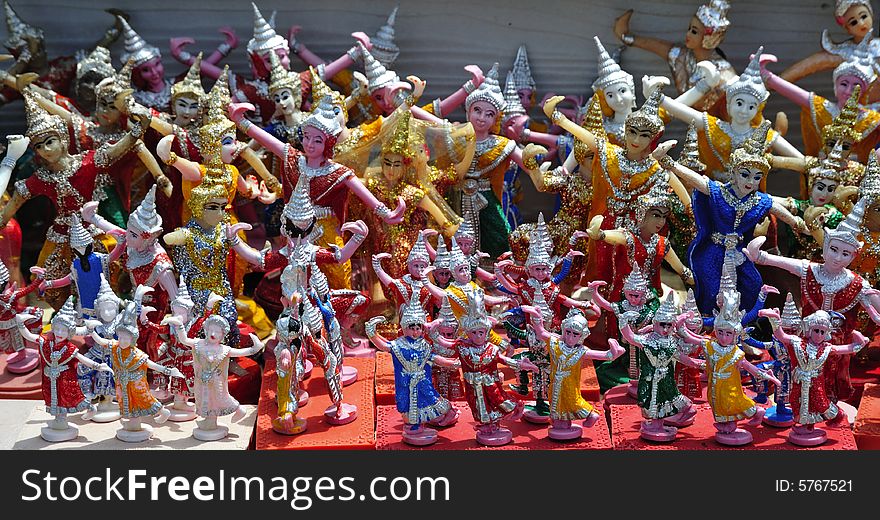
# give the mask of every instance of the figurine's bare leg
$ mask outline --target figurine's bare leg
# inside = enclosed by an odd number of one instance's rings
[[[246,408],[242,405],[240,405],[233,414],[231,418],[231,422],[238,422],[246,416],[247,412]]]
[[[755,426],[761,424],[766,411],[763,407],[756,407],[756,412],[752,418],[748,421],[747,425]]]

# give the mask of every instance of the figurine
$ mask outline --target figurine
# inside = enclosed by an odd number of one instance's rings
[[[880,164],[874,153],[869,159],[865,175],[860,186],[859,193],[862,198],[866,199],[865,214],[860,226],[861,237],[865,244],[851,265],[851,269],[860,275],[873,287],[880,283]],[[868,325],[860,319],[859,330],[870,333],[870,328],[862,325]]]
[[[690,400],[701,399],[703,392],[702,372],[699,368],[686,365],[678,362],[675,366],[675,379],[679,392]],[[704,324],[704,320],[697,307],[693,289],[688,287],[686,299],[677,315],[692,313],[691,317],[684,320],[683,325],[691,332],[695,334],[701,333]],[[694,345],[687,342],[677,333],[677,343],[679,356],[685,356],[695,359],[700,359],[704,354],[700,345]]]
[[[42,334],[34,334],[24,324],[31,321],[36,317],[26,314],[18,314],[15,319],[20,333],[25,340],[37,344],[42,362],[42,393],[47,412],[55,417],[41,431],[41,437],[48,442],[59,442],[75,439],[78,434],[78,429],[67,422],[67,414],[85,411],[83,418],[88,420],[97,410],[89,398],[84,395],[77,381],[77,369],[80,362],[94,369],[113,373],[109,365],[96,363],[79,353],[76,345],[70,341],[73,336],[86,334],[86,329],[76,326],[77,318],[72,296],[70,296],[62,307],[52,318],[50,332]]]
[[[675,142],[661,144],[653,154],[662,161],[664,168],[682,178],[683,182],[694,189],[694,213],[698,233],[688,250],[690,267],[695,274],[696,284],[695,293],[699,310],[706,315],[710,314],[716,303],[723,259],[728,251],[737,256],[737,282],[743,308],[750,309],[755,305],[761,283],[761,276],[752,262],[739,256],[738,249],[753,236],[755,228],[768,214],[772,214],[800,232],[806,232],[806,227],[802,218],[796,217],[765,193],[758,191],[760,183],[769,170],[770,165],[764,152],[769,122],[765,120],[742,145],[731,154],[729,168],[733,178],[729,183],[723,184],[696,173],[664,155]]]
[[[856,109],[858,116],[852,127],[860,134],[852,149],[859,161],[866,164],[869,154],[880,141],[880,113],[865,107],[869,85],[877,79],[876,63],[868,50],[872,39],[869,33],[854,49],[852,55],[835,68],[833,74],[834,100],[829,100],[813,92],[809,92],[767,70],[766,63],[778,61],[775,55],[767,54],[759,57],[762,76],[766,85],[801,106],[802,133],[804,142],[804,150],[807,155],[817,155],[823,143],[823,129],[839,115],[856,88],[860,89]]]
[[[376,317],[367,322],[367,334],[375,346],[380,350],[391,353],[395,376],[395,393],[397,409],[404,417],[405,425],[403,435],[403,441],[411,445],[422,446],[432,444],[437,441],[437,431],[425,426],[426,423],[439,426],[450,426],[456,422],[460,413],[446,398],[439,395],[433,385],[431,374],[432,366],[456,370],[462,365],[459,361],[434,354],[431,343],[424,337],[424,327],[427,317],[416,293],[403,307],[399,321],[402,335],[391,342],[376,332],[376,325],[384,321],[384,317]]]
[[[276,361],[276,374],[277,378],[276,391],[277,416],[272,419],[272,427],[275,432],[286,435],[295,435],[307,430],[307,420],[297,417],[301,405],[308,402],[308,393],[301,388],[301,382],[304,376],[305,368],[306,345],[303,340],[306,336],[302,327],[307,327],[297,309],[291,309],[289,314],[283,315],[276,321],[276,327],[278,334],[278,340],[274,350]]]
[[[77,370],[77,378],[84,395],[97,404],[97,412],[89,419],[98,423],[114,422],[120,418],[119,406],[113,402],[116,392],[116,388],[112,373],[94,369],[82,363]],[[122,303],[110,286],[107,279],[103,273],[99,273],[100,281],[100,286],[94,302],[94,320],[86,317],[85,324],[104,339],[109,341],[117,339],[115,332],[121,318],[120,308]],[[95,342],[87,337],[84,342],[89,348],[85,355],[89,359],[98,364],[112,365],[112,351],[109,347]]]
[[[467,401],[477,425],[476,441],[485,446],[499,446],[509,443],[512,439],[512,432],[499,424],[502,419],[516,420],[523,414],[523,403],[508,395],[497,375],[498,363],[503,363],[516,370],[526,370],[537,371],[537,367],[527,359],[514,360],[504,355],[499,347],[490,342],[489,336],[494,318],[490,318],[486,313],[482,292],[477,292],[467,303],[467,312],[460,319],[463,336],[451,342],[439,337],[436,340],[448,348],[453,348],[457,351],[463,374]]]
[[[679,392],[675,379],[675,367],[677,362],[695,369],[703,369],[706,363],[681,354],[678,344],[679,340],[674,333],[674,327],[681,324],[678,320],[677,309],[674,302],[674,293],[670,292],[653,316],[652,323],[652,332],[646,335],[641,335],[633,331],[628,320],[621,327],[621,334],[626,342],[639,348],[639,365],[640,369],[637,399],[644,418],[640,428],[640,438],[656,442],[669,442],[674,441],[678,428],[693,424],[697,411],[689,398]]]
[[[744,71],[734,80],[723,87],[725,94],[727,119],[720,119],[704,111],[695,110],[682,101],[665,97],[661,103],[661,107],[674,117],[688,123],[693,121],[699,133],[700,160],[706,165],[704,175],[720,182],[730,182],[730,171],[729,166],[732,152],[744,143],[764,119],[763,110],[769,95],[761,76],[759,60],[764,47],[760,47]],[[771,129],[767,133],[765,149],[771,149],[781,156],[803,158],[803,155],[777,132]],[[662,78],[660,83],[650,77],[645,77],[642,82],[646,89],[644,93],[648,98],[653,90],[668,79]],[[719,78],[717,74],[707,81],[716,82]],[[765,181],[761,184],[764,190]]]
[[[430,264],[430,259],[425,243],[424,233],[420,231],[416,241],[410,250],[406,260],[406,266],[408,273],[399,278],[392,278],[384,269],[381,263],[383,259],[393,257],[388,253],[381,253],[373,255],[372,267],[382,285],[388,289],[394,299],[395,309],[399,314],[401,307],[411,300],[413,294],[417,295],[423,309],[426,310],[432,298],[426,286],[422,274]]]
[[[637,47],[657,55],[667,62],[679,95],[699,84],[702,77],[696,63],[706,61],[712,62],[721,75],[722,81],[718,87],[706,90],[696,109],[700,110],[721,111],[713,108],[724,96],[723,85],[734,78],[735,72],[719,48],[730,27],[730,21],[726,16],[731,4],[724,0],[711,0],[699,7],[690,22],[685,37],[684,45],[648,37],[634,35],[630,31],[629,25],[633,10],[629,10],[615,20],[614,32],[624,45]]]
[[[36,306],[27,306],[20,310],[18,301],[38,288],[43,279],[37,275],[34,281],[22,288],[18,288],[16,282],[10,282],[10,272],[4,263],[0,260],[0,349],[7,354],[5,362],[8,371],[12,374],[26,374],[38,367],[40,362],[39,352],[19,334],[17,329],[16,314],[27,314],[35,317],[24,325],[31,334],[40,334],[42,327],[43,308]]]
[[[161,366],[150,360],[147,355],[136,347],[139,332],[137,324],[143,311],[139,297],[153,289],[149,286],[136,291],[135,301],[126,303],[118,321],[115,331],[118,340],[107,340],[93,330],[91,336],[95,343],[110,349],[120,415],[123,419],[123,427],[117,431],[116,436],[121,441],[133,443],[146,441],[152,437],[153,429],[150,425],[141,423],[144,417],[153,416],[156,423],[161,424],[168,420],[171,414],[151,393],[147,379],[147,369],[158,372],[168,377],[182,378],[183,374],[175,368]]]
[[[740,310],[739,294],[733,291],[722,292],[722,304],[720,309],[715,312],[714,331],[715,338],[696,335],[679,325],[678,330],[684,341],[693,344],[701,344],[706,354],[706,365],[708,376],[708,386],[707,395],[715,417],[716,441],[724,445],[739,446],[752,442],[753,438],[751,433],[737,427],[737,420],[750,418],[749,424],[754,426],[761,424],[765,410],[744,394],[739,370],[744,370],[759,380],[767,380],[776,385],[782,385],[770,372],[763,372],[745,359],[745,355],[738,345],[742,327],[742,319],[744,312]],[[689,317],[689,314],[678,317],[680,322]]]
[[[590,428],[600,419],[600,415],[593,406],[582,397],[580,386],[581,365],[584,359],[611,361],[626,352],[615,339],[609,340],[609,350],[604,352],[590,349],[584,346],[583,342],[589,334],[587,319],[580,310],[572,308],[560,326],[561,334],[551,333],[544,328],[544,319],[541,312],[533,306],[524,306],[523,311],[529,314],[537,337],[547,345],[547,352],[551,361],[550,374],[550,402],[549,411],[551,423],[547,433],[550,438],[556,440],[568,440],[581,438],[583,434],[581,427],[572,423],[576,420],[583,420],[583,427]]]
[[[824,443],[827,439],[827,432],[814,426],[818,423],[832,420],[841,413],[837,405],[828,398],[825,386],[826,382],[825,365],[830,356],[858,353],[869,341],[858,331],[852,331],[852,343],[841,345],[830,344],[832,327],[830,314],[823,310],[819,310],[804,318],[802,328],[804,337],[786,333],[779,326],[774,326],[774,337],[785,347],[792,362],[792,374],[791,403],[795,424],[788,436],[789,442],[799,446],[816,446]],[[778,322],[780,318],[778,309],[764,311],[764,315]]]
[[[444,296],[437,316],[434,320],[426,324],[427,335],[431,343],[434,354],[440,356],[453,359],[457,354],[455,349],[440,344],[437,338],[441,337],[448,341],[455,341],[459,332],[459,322],[452,310],[448,297]],[[435,365],[432,368],[432,378],[434,387],[440,396],[452,401],[461,400],[465,395],[463,384],[459,370]],[[436,269],[434,273],[436,278]]]
[[[236,422],[244,417],[247,412],[237,400],[229,394],[228,384],[229,358],[250,356],[262,350],[264,345],[255,334],[249,335],[253,346],[243,349],[233,348],[222,343],[223,339],[229,335],[229,321],[218,315],[211,315],[202,323],[205,339],[193,339],[184,334],[183,322],[177,317],[173,317],[168,321],[177,327],[178,342],[192,349],[193,369],[195,374],[193,390],[197,414],[204,418],[193,431],[192,435],[195,439],[203,441],[214,441],[224,439],[228,434],[228,427],[218,424],[218,417],[232,414],[232,421]]]

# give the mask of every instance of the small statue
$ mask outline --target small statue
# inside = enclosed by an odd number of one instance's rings
[[[43,279],[37,276],[33,282],[23,288],[19,288],[15,282],[10,282],[10,273],[6,265],[0,260],[0,348],[7,354],[6,361],[7,370],[13,374],[27,374],[39,366],[40,360],[39,352],[18,333],[15,317],[19,313],[34,316],[33,320],[27,322],[26,327],[33,334],[39,334],[42,329],[43,308],[36,306],[28,306],[19,311],[18,301],[38,288]]]
[[[303,418],[296,417],[301,406],[308,402],[308,393],[301,388],[301,382],[304,377],[306,352],[307,346],[304,341],[307,333],[302,330],[309,325],[303,321],[300,308],[296,307],[291,309],[277,320],[276,327],[278,334],[278,340],[274,350],[276,361],[276,373],[277,377],[276,392],[277,416],[272,419],[272,427],[275,432],[285,435],[294,435],[306,431],[307,421]]]
[[[84,394],[97,404],[97,412],[89,419],[98,423],[114,422],[120,418],[119,406],[114,401],[116,394],[116,388],[112,373],[93,369],[81,363],[77,371],[78,380]],[[115,332],[121,318],[120,310],[122,302],[113,291],[104,274],[100,273],[100,285],[94,305],[94,320],[86,319],[85,323],[104,339],[109,341],[117,339]],[[109,347],[94,342],[87,337],[85,343],[90,347],[84,356],[99,364],[103,363],[112,366],[112,351]]]
[[[448,341],[455,341],[459,332],[459,322],[452,310],[448,297],[444,296],[436,318],[426,325],[427,335],[431,342],[434,354],[448,358],[453,358],[457,356],[456,349],[441,345],[437,338],[441,337]],[[464,387],[459,370],[435,365],[431,368],[434,387],[441,396],[451,401],[461,400],[465,395]]]

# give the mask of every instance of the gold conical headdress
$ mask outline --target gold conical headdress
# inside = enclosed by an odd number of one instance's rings
[[[115,101],[118,95],[124,91],[131,88],[131,76],[134,63],[134,59],[129,59],[119,71],[103,79],[96,85],[94,90],[97,99],[101,99],[112,105]]]
[[[824,127],[821,132],[824,148],[828,142],[833,141],[842,140],[849,143],[855,143],[861,139],[861,133],[854,127],[858,120],[860,108],[859,100],[861,93],[861,86],[856,84],[850,96],[838,115],[833,120],[831,124]]]
[[[764,120],[752,133],[741,146],[732,152],[729,161],[729,171],[734,171],[740,167],[744,166],[756,168],[767,174],[770,169],[770,165],[768,157],[766,153],[767,147],[767,137],[770,126],[769,120]]]
[[[808,185],[811,190],[813,185],[818,179],[824,179],[840,183],[845,182],[849,177],[848,164],[843,147],[843,141],[837,141],[828,155],[820,161],[818,165],[807,172],[809,181]]]
[[[471,106],[478,101],[487,102],[496,108],[500,114],[504,112],[506,108],[505,97],[501,90],[498,80],[498,63],[496,62],[485,76],[482,84],[475,90],[468,95],[465,102],[466,111],[469,111]]]
[[[40,138],[48,134],[56,135],[64,144],[65,150],[68,146],[69,142],[69,136],[66,123],[60,116],[50,114],[38,104],[35,98],[36,94],[31,89],[23,89],[22,94],[24,99],[26,118],[28,127],[25,135],[34,143]]]
[[[346,97],[326,84],[313,66],[309,68],[311,74],[312,84],[312,97],[313,103],[317,104],[322,99],[327,96],[330,96],[333,104],[343,110],[346,108]]]
[[[410,111],[404,111],[398,117],[394,132],[386,138],[382,145],[382,153],[386,155],[394,154],[404,157],[413,157],[414,153],[409,144],[409,139],[411,116]]]
[[[584,108],[586,113],[581,126],[589,131],[598,139],[606,140],[607,136],[604,124],[604,119],[600,97],[598,93],[592,96]],[[587,165],[589,157],[593,152],[586,144],[575,138],[573,145],[573,149],[577,162],[581,165]]]
[[[831,240],[838,240],[850,245],[860,250],[864,243],[858,240],[861,233],[861,229],[863,221],[866,205],[868,201],[865,197],[861,197],[855,204],[850,212],[838,226],[834,229],[825,228],[824,246],[827,247]]]
[[[288,70],[284,68],[277,54],[273,52],[270,55],[270,82],[268,88],[269,95],[273,95],[276,92],[283,89],[290,89],[296,95],[301,96],[301,83],[299,74]]]
[[[652,93],[652,94],[639,109],[629,114],[626,119],[626,126],[631,127],[635,126],[641,129],[647,129],[655,136],[664,130],[664,124],[662,120],[659,116],[659,109],[663,94],[658,90]]]
[[[400,51],[399,47],[394,42],[394,36],[395,34],[394,27],[399,6],[393,9],[384,25],[380,28],[375,36],[370,39],[372,46],[371,54],[386,68],[391,67],[399,55]]]
[[[139,34],[135,32],[125,19],[120,16],[116,16],[123,28],[125,44],[125,52],[121,55],[121,59],[124,63],[132,59],[134,68],[156,58],[162,59],[160,51],[157,47],[147,44]]]
[[[256,4],[252,2],[254,23],[253,38],[248,42],[247,51],[252,54],[262,54],[268,51],[273,51],[279,49],[288,49],[289,45],[287,40],[281,36],[277,34],[273,27],[266,21]]]
[[[701,173],[705,171],[707,167],[700,159],[698,140],[698,135],[695,122],[691,121],[682,152],[679,157],[678,163],[696,172]]]
[[[205,115],[202,125],[199,129],[200,145],[205,162],[215,168],[222,167],[221,153],[223,136],[231,134],[235,135],[235,124],[227,118],[226,111],[231,99],[229,92],[228,79],[228,64],[207,95]]]
[[[171,87],[171,97],[172,105],[180,97],[185,97],[195,99],[201,103],[207,94],[202,87],[200,71],[203,54],[200,52],[193,62],[189,69],[185,78]]]

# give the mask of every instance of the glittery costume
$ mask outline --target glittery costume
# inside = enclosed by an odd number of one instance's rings
[[[35,280],[23,288],[18,288],[9,280],[10,274],[4,263],[0,262],[0,287],[4,287],[0,293],[0,351],[10,354],[23,350],[26,346],[25,341],[17,329],[17,323],[15,318],[17,314],[28,314],[36,317],[31,321],[27,322],[25,326],[31,333],[39,335],[42,329],[43,308],[36,306],[21,307],[17,302],[38,288],[41,280]]]
[[[582,344],[570,347],[555,336],[548,341],[547,349],[550,360],[550,417],[555,420],[572,420],[585,419],[595,412],[595,408],[581,396],[581,376],[582,360],[587,348]]]
[[[711,340],[704,342],[703,347],[706,353],[708,380],[708,389],[707,393],[715,418],[716,422],[730,422],[753,416],[756,411],[755,403],[743,393],[742,384],[738,364],[745,356],[742,350],[735,344],[725,347]]]
[[[431,360],[434,354],[430,343],[424,338],[413,339],[406,336],[400,336],[391,342],[390,346],[394,368],[395,380],[395,396],[398,412],[404,414],[406,424],[419,424],[427,422],[443,415],[450,409],[450,402],[445,398],[440,396],[433,386]]]
[[[63,413],[75,413],[87,409],[92,402],[83,393],[77,381],[77,370],[79,362],[75,356],[78,351],[77,345],[68,340],[57,339],[51,332],[41,335],[38,341],[42,368],[42,395],[48,413],[55,415]]]
[[[851,270],[860,274],[871,286],[880,287],[880,232],[870,230],[865,222],[862,222],[860,227],[861,235],[864,245],[850,266]],[[868,165],[860,187],[860,196],[866,199],[866,206],[870,212],[880,203],[880,166],[875,155],[869,158]],[[873,329],[873,322],[866,317],[860,320],[860,325],[859,329],[867,333]]]
[[[792,362],[792,384],[790,396],[790,403],[796,422],[802,425],[809,425],[814,424],[835,418],[840,411],[836,404],[830,400],[826,392],[826,363],[830,356],[836,356],[828,343],[817,345],[796,336],[791,343],[786,343],[785,347]],[[806,321],[810,320],[814,316],[807,316]]]
[[[133,346],[122,348],[118,341],[113,341],[111,346],[114,375],[116,383],[117,395],[121,416],[128,419],[156,415],[162,407],[161,403],[152,396],[147,378],[147,363],[149,359],[146,353]]]
[[[694,367],[688,367],[681,363],[676,363],[675,368],[675,376],[676,384],[680,392],[686,397],[693,400],[701,397],[703,388],[702,379],[702,371]],[[680,310],[680,314],[690,311],[695,313],[694,317],[690,318],[686,323],[697,324],[702,327],[703,320],[697,307],[695,298],[692,289],[689,287],[686,300],[683,306]],[[677,334],[677,338],[679,355],[685,355],[694,358],[702,358],[702,349],[700,345],[694,345],[685,341],[683,337]]]
[[[434,365],[432,369],[433,384],[439,395],[451,401],[461,399],[464,395],[463,383],[459,371]],[[453,336],[457,335],[459,323],[452,311],[447,297],[443,299],[437,318],[443,322],[439,325],[455,329]],[[429,338],[431,342],[434,354],[449,358],[457,358],[457,351],[453,348],[444,347],[437,339],[440,335],[439,331],[436,327],[430,333]]]
[[[280,358],[281,353],[286,350],[290,352],[290,367],[286,370],[281,367],[280,363],[276,364],[275,372],[277,376],[276,391],[277,414],[279,419],[288,414],[296,415],[299,411],[299,406],[298,402],[300,385],[304,371],[305,345],[304,338],[300,338],[300,334],[289,330],[290,320],[295,319],[288,314],[281,317],[277,320],[278,341],[274,349],[276,360]],[[300,327],[306,326],[300,322]]]
[[[90,368],[83,364],[79,364],[77,371],[78,380],[83,392],[89,399],[93,400],[97,397],[108,397],[112,400],[116,393],[114,377],[111,373]],[[112,351],[110,347],[96,343],[90,338],[86,338],[85,344],[89,346],[89,350],[85,353],[85,357],[99,364],[104,363],[111,367],[112,363]],[[106,278],[101,275],[101,283],[95,306],[102,305],[112,305],[119,311],[120,301],[111,288]],[[116,328],[121,321],[121,314],[117,314],[111,322],[105,323],[102,319],[100,324],[93,330],[104,339],[109,340],[117,339],[115,332]]]

